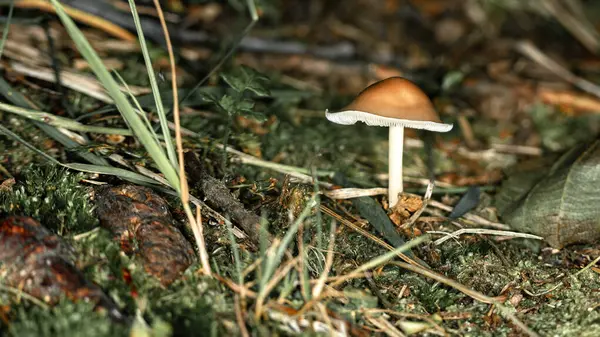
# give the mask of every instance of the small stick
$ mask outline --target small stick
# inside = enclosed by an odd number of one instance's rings
[[[463,228],[451,233],[449,233],[438,231],[429,231],[426,233],[437,234],[441,234],[445,235],[445,236],[433,242],[436,245],[440,245],[446,241],[452,238],[457,238],[461,235],[466,234],[480,234],[501,236],[516,237],[543,240],[543,238],[539,236],[530,234],[511,231],[497,230],[478,228]]]
[[[249,337],[250,335],[245,324],[245,322],[243,316],[242,309],[238,295],[234,295],[234,304],[236,320],[242,336],[245,337]]]

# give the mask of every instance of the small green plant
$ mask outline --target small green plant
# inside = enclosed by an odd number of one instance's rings
[[[265,118],[263,114],[254,110],[255,104],[252,95],[260,97],[270,96],[270,92],[266,85],[269,81],[268,77],[249,67],[245,66],[240,66],[221,74],[221,78],[227,83],[232,90],[228,93],[219,98],[209,93],[203,93],[203,97],[208,101],[214,104],[220,112],[226,114],[227,120],[226,128],[223,138],[223,144],[225,148],[223,152],[222,168],[225,169],[226,165],[227,155],[226,149],[231,131],[234,116],[238,115],[264,122]]]
[[[31,167],[24,172],[21,178],[17,180],[17,184],[8,192],[0,192],[0,211],[10,214],[30,216],[39,220],[48,228],[61,235],[89,230],[95,226],[97,221],[93,213],[93,207],[89,201],[88,189],[80,184],[83,174],[71,171],[55,166],[44,166],[42,167]]]

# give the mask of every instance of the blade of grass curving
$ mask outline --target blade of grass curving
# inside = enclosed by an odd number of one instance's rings
[[[113,167],[108,167],[104,166],[87,164],[79,163],[62,163],[61,165],[67,168],[79,171],[91,173],[95,173],[99,174],[116,176],[130,181],[135,180],[133,181],[141,182],[145,184],[156,185],[161,184],[155,180],[135,172],[129,170]]]
[[[232,224],[229,222],[226,224],[229,235],[229,238],[234,259],[236,270],[237,275],[236,275],[238,280],[237,281],[240,286],[243,286],[243,276],[240,257],[238,244],[233,233]]]
[[[179,179],[176,169],[164,154],[160,145],[154,139],[151,132],[146,128],[143,122],[133,107],[119,88],[118,84],[105,67],[102,61],[85,37],[73,21],[66,13],[63,7],[58,0],[50,0],[56,12],[76,46],[78,50],[86,60],[115,103],[118,109],[127,122],[139,141],[140,141],[165,177],[176,191],[180,192]]]
[[[25,118],[57,127],[61,127],[70,130],[76,131],[91,132],[105,134],[111,134],[128,136],[132,136],[133,134],[130,130],[124,129],[86,125],[65,117],[57,116],[50,113],[36,111],[34,110],[22,108],[4,103],[0,103],[0,110],[20,116]]]
[[[53,164],[62,166],[66,168],[84,172],[117,176],[137,184],[148,185],[155,185],[159,184],[157,181],[135,172],[109,166],[84,164],[85,163],[62,163],[53,157],[40,150],[10,130],[1,125],[0,126],[0,134],[4,134],[6,136],[15,140]]]
[[[7,39],[11,22],[13,16],[14,6],[14,0],[11,0],[6,22],[4,30],[3,29],[2,39],[0,42],[0,59],[1,59],[3,52],[4,46]]]
[[[142,118],[146,125],[148,129],[154,137],[156,142],[159,143],[159,139],[152,126],[148,118],[147,117],[146,113],[139,103],[138,99],[135,96],[128,85],[122,77],[117,71],[112,71],[125,89],[129,95],[131,100],[135,105],[138,111],[137,111]]]
[[[38,149],[34,146],[26,141],[22,138],[8,129],[1,125],[0,126],[0,134],[2,134],[6,136],[15,140],[28,148],[46,159],[47,160],[55,164],[59,165],[61,164],[58,160],[42,151]]]
[[[141,24],[139,16],[134,0],[129,0],[129,4],[138,36],[138,38],[145,63],[154,99],[154,103],[156,108],[165,142],[168,157],[174,167],[178,167],[177,159],[166,116],[160,92],[154,71],[152,63]]]
[[[186,177],[183,149],[183,143],[179,115],[177,77],[175,59],[169,33],[163,11],[159,1],[154,0],[154,4],[160,21],[164,36],[169,57],[169,61],[171,70],[171,80],[173,99],[173,106],[176,143],[177,149],[179,177],[179,193],[184,210],[188,218],[190,226],[194,229],[195,237],[204,272],[207,276],[211,276],[212,274],[208,260],[208,256],[204,239],[200,229],[202,224],[194,218],[193,213],[190,207],[189,202],[190,198],[189,194],[188,183]],[[164,117],[164,111],[157,112]],[[157,88],[156,93],[160,93]]]
[[[206,81],[213,76],[232,55],[237,49],[239,45],[242,40],[252,29],[259,19],[257,8],[254,0],[248,0],[246,1],[251,18],[251,21],[237,37],[232,45],[222,58],[217,62],[205,77],[200,80],[180,101],[179,103],[182,104],[189,98],[198,90],[199,90]]]

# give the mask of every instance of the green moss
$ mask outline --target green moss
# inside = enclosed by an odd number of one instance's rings
[[[142,310],[146,321],[153,325],[159,322],[161,326],[169,326],[173,331],[174,336],[188,336],[193,335],[199,331],[210,331],[215,323],[217,328],[223,328],[216,323],[216,315],[233,316],[230,293],[222,289],[216,281],[204,278],[197,273],[199,266],[195,265],[191,266],[178,281],[166,288],[162,287],[156,279],[144,271],[141,262],[134,257],[129,257],[121,253],[119,245],[115,242],[108,231],[99,230],[73,243],[79,259],[78,263],[83,269],[88,279],[92,280],[105,289],[124,311],[131,313]],[[130,275],[130,281],[126,281],[125,273]]]
[[[19,306],[16,310],[16,317],[11,323],[9,331],[13,336],[25,337],[52,336],[70,336],[109,337],[128,336],[128,330],[127,326],[113,323],[104,313],[100,312],[94,311],[93,304],[84,302],[74,303],[68,300],[64,300],[50,310],[35,306],[28,308],[25,306]]]
[[[13,215],[23,215],[35,218],[48,228],[62,235],[88,230],[95,226],[97,221],[93,213],[93,208],[89,200],[89,190],[79,183],[84,175],[56,167],[50,166],[37,167],[31,166],[17,180],[17,184],[8,192],[0,192],[0,212]]]

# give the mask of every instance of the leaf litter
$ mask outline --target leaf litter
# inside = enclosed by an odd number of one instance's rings
[[[32,335],[67,334],[83,329],[72,313],[78,313],[98,329],[90,335],[126,334],[128,330],[147,335],[190,335],[204,330],[216,334],[296,334],[307,333],[349,335],[387,334],[448,335],[595,335],[598,330],[598,287],[593,206],[593,146],[579,145],[597,135],[595,84],[598,71],[592,18],[581,14],[599,9],[588,2],[537,2],[525,5],[507,1],[413,1],[387,1],[376,4],[351,1],[342,8],[320,4],[302,7],[294,1],[278,7],[269,1],[260,2],[261,18],[251,34],[241,40],[239,53],[182,105],[185,147],[199,162],[196,176],[190,175],[191,195],[207,205],[198,212],[215,277],[206,277],[191,256],[192,239],[180,201],[164,189],[138,188],[147,203],[124,198],[118,206],[87,203],[89,192],[71,200],[56,191],[89,190],[89,184],[109,184],[97,190],[126,189],[119,178],[87,173],[74,179],[52,169],[31,174],[42,161],[5,133],[0,138],[0,173],[7,187],[1,190],[2,213],[32,216],[73,246],[71,269],[98,285],[134,323],[125,323],[117,333],[106,326],[110,318],[83,303],[62,299],[45,309],[8,290],[1,291],[2,332],[30,331]],[[409,192],[424,196],[431,172],[438,184],[425,208],[409,201],[401,211],[403,219],[422,211],[409,230],[398,231],[388,217],[387,201],[380,190],[360,198],[332,201],[325,197],[331,187],[375,188],[386,185],[386,139],[383,131],[358,125],[344,129],[324,122],[323,110],[342,106],[372,81],[398,75],[414,80],[433,98],[442,118],[459,126],[452,134],[432,139],[434,168],[428,161],[427,147],[415,133],[407,132],[405,179]],[[44,49],[50,39],[38,25],[16,22],[11,25],[5,55],[3,94],[12,104],[62,115],[71,109],[89,125],[127,128],[96,80],[74,63],[81,60],[61,25],[51,24],[48,32],[58,41],[50,55]],[[2,125],[61,162],[93,161],[125,168],[145,167],[150,174],[158,168],[136,140],[128,136],[111,145],[92,129],[80,134],[30,122],[3,111]],[[190,20],[208,5],[180,2],[191,11],[169,7],[171,17],[188,17],[186,30],[171,28],[176,43],[181,43],[178,81],[190,89],[218,56],[217,39],[185,45],[186,32],[193,30],[197,37],[230,35],[232,26],[243,26],[244,3],[219,4],[217,19]],[[117,57],[129,66],[120,70],[129,84],[147,86],[137,44],[108,35],[104,24],[85,31],[86,36],[104,58]],[[433,275],[402,271],[400,262],[390,260],[345,280],[353,271],[407,241],[430,232],[454,232],[461,229],[474,231],[437,245],[421,244],[399,257],[425,263]],[[549,244],[502,235],[482,235],[479,227],[507,227],[544,236]],[[155,64],[166,64],[160,35],[149,33]],[[132,203],[144,209],[136,226],[122,225],[131,215],[118,216],[118,209],[131,211]],[[556,222],[554,203],[561,192],[574,198]],[[56,57],[64,70],[81,76],[39,76],[54,73],[47,56]],[[332,252],[326,234],[334,219],[339,223]],[[459,202],[467,197],[470,185],[479,185],[478,202]],[[68,87],[66,101],[52,91],[52,81]],[[105,2],[65,1],[66,6],[107,6]],[[497,301],[490,305],[461,291],[482,293]],[[152,96],[140,97],[141,107],[155,113]],[[320,297],[312,298],[311,287],[325,279]],[[166,107],[173,102],[165,84],[161,96]],[[126,246],[112,239],[130,230]],[[133,28],[117,16],[108,16],[115,24]],[[90,231],[98,214],[104,229]],[[345,183],[334,180],[332,172],[344,173]],[[553,236],[548,229],[566,229],[565,235]],[[578,184],[564,183],[572,170]],[[533,208],[521,200],[529,198],[542,206]],[[147,236],[136,238],[137,229],[148,228]],[[322,188],[319,208],[311,203]],[[231,240],[241,230],[251,237]],[[534,168],[518,174],[524,162]],[[291,228],[295,237],[282,240]]]

